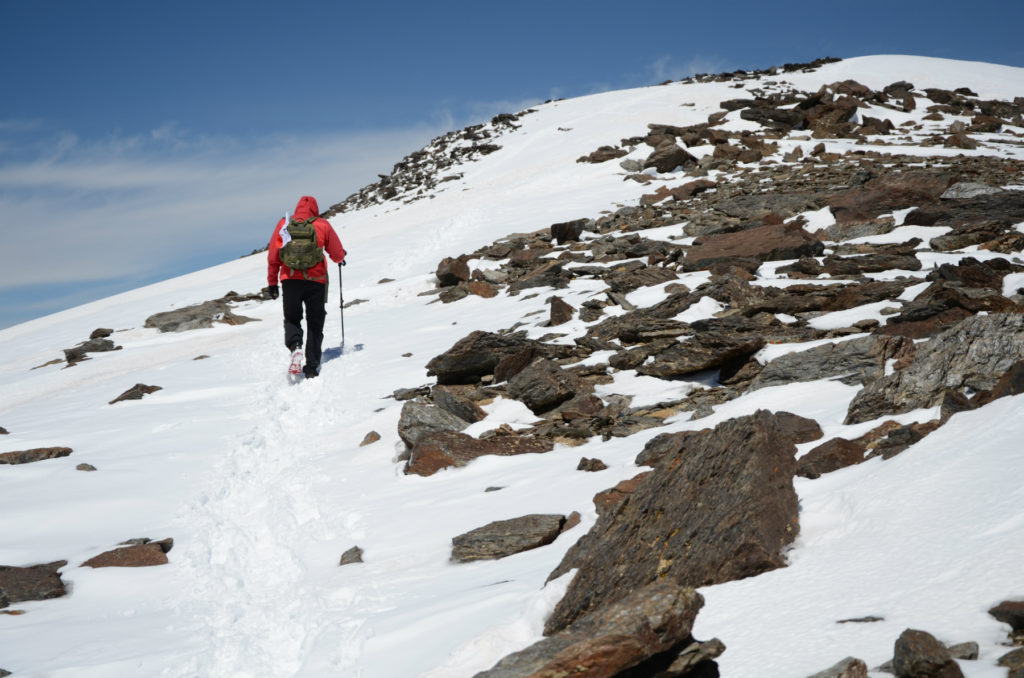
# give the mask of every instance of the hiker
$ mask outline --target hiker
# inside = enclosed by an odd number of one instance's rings
[[[327,289],[327,264],[323,251],[336,263],[344,265],[346,253],[338,236],[328,221],[320,217],[317,201],[312,196],[304,196],[299,199],[290,221],[287,216],[277,223],[268,247],[268,295],[275,300],[279,293],[278,282],[280,277],[283,299],[285,344],[291,353],[290,374],[297,376],[300,370],[306,379],[318,376],[321,358]],[[303,331],[301,327],[304,306],[306,322],[305,363],[303,366]]]

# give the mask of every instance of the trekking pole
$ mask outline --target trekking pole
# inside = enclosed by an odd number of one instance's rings
[[[342,262],[338,264],[339,276],[339,295],[340,299],[339,303],[341,316],[341,352],[344,353],[345,341],[344,312],[343,290],[342,277],[342,270],[344,263]]]

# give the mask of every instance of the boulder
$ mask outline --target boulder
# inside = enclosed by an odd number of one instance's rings
[[[173,539],[169,538],[157,541],[153,541],[147,538],[126,541],[127,545],[100,554],[82,563],[82,567],[102,568],[107,567],[141,567],[162,565],[169,562],[166,554],[173,548]]]
[[[889,414],[895,414],[938,405],[947,389],[991,390],[1011,367],[1024,357],[1024,314],[990,314],[967,318],[918,347],[915,359],[908,367],[870,383],[855,396],[849,407],[846,424],[865,422]]]
[[[73,452],[72,448],[64,447],[51,447],[47,448],[35,448],[27,450],[0,453],[0,464],[7,464],[12,465],[29,463],[68,456]]]
[[[1004,601],[989,610],[988,613],[999,621],[1009,625],[1014,633],[1024,633],[1024,600],[1018,601]]]
[[[478,439],[462,433],[448,431],[425,435],[412,447],[404,470],[405,474],[431,475],[444,468],[464,466],[474,459],[486,455],[509,456],[530,453],[543,453],[553,449],[554,443],[543,438],[514,435],[496,435],[488,438]]]
[[[339,566],[341,566],[363,562],[363,550],[358,546],[353,546],[343,553],[339,561]]]
[[[1009,672],[1006,678],[1024,678],[1024,647],[1020,647],[1001,656],[997,662],[998,666],[1009,668]]]
[[[117,346],[112,340],[100,337],[102,338],[91,338],[75,347],[70,349],[63,349],[68,366],[72,366],[78,362],[88,359],[87,354],[95,352],[106,352],[119,350],[123,347]]]
[[[785,565],[782,549],[795,538],[799,529],[796,494],[793,488],[795,446],[785,434],[776,416],[764,410],[752,415],[731,419],[687,442],[685,453],[669,456],[639,480],[635,489],[612,511],[601,513],[595,527],[571,548],[550,578],[578,569],[567,592],[544,626],[547,634],[558,632],[585,614],[620,600],[654,581],[672,582],[684,586],[704,586],[755,575]]]
[[[867,666],[864,661],[853,657],[847,657],[831,667],[827,669],[809,676],[808,678],[868,678]]]
[[[616,603],[597,608],[580,618],[571,626],[522,650],[506,656],[491,669],[476,674],[473,678],[550,678],[573,675],[609,678],[623,676],[684,675],[677,672],[662,674],[663,670],[682,657],[694,644],[691,633],[696,616],[703,604],[703,597],[691,588],[682,587],[664,579],[638,589]],[[717,675],[717,670],[710,658],[721,653],[725,646],[711,644],[718,652],[706,652],[702,657],[712,669],[703,675]]]
[[[161,386],[149,385],[138,383],[124,392],[116,398],[108,403],[110,405],[127,400],[137,400],[142,399],[144,395],[152,393],[163,389]]]
[[[468,282],[470,278],[470,272],[465,259],[461,257],[457,258],[445,257],[439,264],[435,273],[439,284],[443,287],[454,286],[461,282]]]
[[[438,384],[472,384],[478,382],[484,376],[494,374],[495,368],[503,358],[520,353],[523,349],[537,347],[537,342],[527,339],[525,331],[505,335],[481,331],[474,331],[459,341],[448,351],[431,359],[426,366],[428,375],[437,377]]]
[[[507,390],[510,396],[521,401],[537,415],[545,412],[572,398],[579,389],[579,383],[575,376],[559,367],[556,363],[545,358],[538,358],[508,380]]]
[[[567,242],[579,241],[582,233],[588,222],[586,218],[571,221],[555,223],[550,226],[551,237],[557,244],[564,244]]]
[[[938,202],[943,192],[950,187],[955,179],[951,174],[926,170],[909,170],[898,173],[888,173],[870,180],[862,186],[848,189],[838,193],[830,198],[828,204],[837,222],[866,221],[893,210],[929,204]]]
[[[613,147],[614,146],[601,146],[596,150],[587,155],[577,159],[577,163],[600,163],[627,155],[630,152],[626,149]]]
[[[697,159],[680,146],[670,140],[660,144],[648,157],[644,162],[643,168],[653,168],[660,173],[672,172],[678,167],[685,167],[697,164]]]
[[[556,326],[564,324],[572,320],[575,310],[573,307],[557,296],[552,296],[549,301],[550,305],[550,314],[549,325]]]
[[[749,385],[751,390],[797,382],[837,377],[845,384],[865,384],[884,376],[887,361],[901,358],[913,352],[915,346],[911,340],[900,336],[892,337],[868,335],[864,337],[820,345],[806,350],[785,354],[767,363]]]
[[[765,346],[766,340],[757,334],[734,334],[713,332],[698,332],[693,336],[681,342],[676,342],[650,360],[637,367],[638,373],[661,378],[674,378],[701,371],[720,367],[730,362],[745,359]]]
[[[431,396],[435,404],[442,409],[469,423],[474,423],[485,418],[487,414],[473,399],[479,397],[478,392],[474,387],[455,385],[437,385],[431,389]]]
[[[893,665],[896,678],[963,678],[963,674],[946,647],[927,632],[913,629],[906,629],[895,643]]]
[[[811,479],[817,478],[824,474],[852,465],[860,463],[864,460],[866,449],[863,445],[838,437],[829,440],[814,448],[806,454],[799,458],[795,472],[799,476]]]
[[[28,601],[51,599],[64,596],[67,592],[58,570],[67,565],[66,559],[54,562],[26,567],[0,566],[0,607],[5,607],[1,600],[6,599],[7,604]]]
[[[738,232],[717,234],[699,237],[686,253],[685,266],[687,270],[696,270],[709,267],[714,263],[734,258],[752,258],[762,261],[789,259],[797,259],[802,256],[819,256],[825,248],[822,243],[796,223],[787,223],[762,226]]]
[[[398,424],[398,434],[402,441],[409,447],[413,447],[422,439],[429,434],[445,431],[460,431],[466,428],[470,422],[455,415],[450,412],[430,403],[420,400],[409,400],[403,405]]]
[[[549,544],[560,534],[567,516],[550,514],[532,514],[513,519],[496,521],[453,538],[451,560],[458,562],[499,559]]]

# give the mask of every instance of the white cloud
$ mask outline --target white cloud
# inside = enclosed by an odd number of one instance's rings
[[[648,66],[648,70],[653,74],[654,81],[658,83],[668,80],[680,80],[698,73],[718,73],[730,69],[723,58],[712,56],[694,56],[682,63],[676,63],[674,58],[666,55],[657,59]]]
[[[322,210],[376,179],[376,174],[389,172],[392,164],[440,132],[432,127],[343,135],[275,136],[248,143],[239,140],[190,137],[172,124],[137,137],[119,137],[88,143],[67,133],[30,161],[0,163],[0,237],[4,242],[5,272],[0,291],[54,283],[93,283],[149,275],[156,271],[186,272],[243,254],[265,243],[277,218],[303,194],[316,196]]]

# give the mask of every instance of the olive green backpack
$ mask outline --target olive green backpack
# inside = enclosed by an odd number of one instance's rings
[[[320,217],[314,216],[306,220],[298,221],[292,218],[283,230],[283,236],[284,244],[279,251],[279,258],[282,264],[293,271],[301,271],[305,280],[309,280],[308,270],[325,260],[322,248],[318,246],[316,231],[313,223]]]

